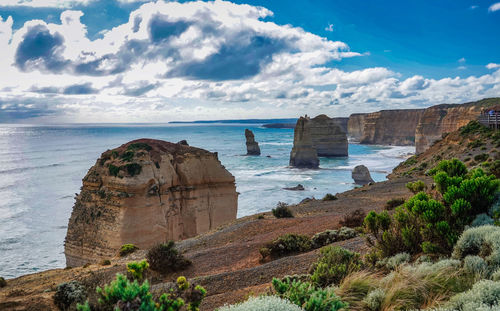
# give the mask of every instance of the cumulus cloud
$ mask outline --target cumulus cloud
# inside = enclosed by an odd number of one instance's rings
[[[0,19],[0,40],[4,48],[0,50],[0,86],[0,115],[18,119],[31,118],[41,121],[88,122],[163,122],[174,119],[215,119],[245,117],[284,117],[320,113],[345,116],[355,112],[395,108],[411,108],[443,103],[462,102],[500,94],[500,67],[493,63],[486,66],[493,72],[479,77],[431,79],[418,75],[402,78],[400,74],[383,67],[376,67],[347,71],[335,68],[335,64],[349,57],[366,57],[361,53],[351,51],[346,43],[327,39],[290,25],[278,25],[269,18],[274,14],[266,8],[248,5],[239,5],[224,1],[179,3],[161,2],[147,3],[131,13],[127,22],[106,31],[97,39],[90,39],[87,34],[87,27],[81,22],[82,12],[73,10],[63,11],[59,23],[49,23],[39,20],[32,20],[16,31],[12,30],[12,18]]]
[[[493,69],[500,68],[500,64],[494,63],[490,63],[486,65],[486,68],[489,69]]]
[[[498,2],[493,4],[488,8],[489,13],[490,12],[494,12],[500,10],[500,2]]]

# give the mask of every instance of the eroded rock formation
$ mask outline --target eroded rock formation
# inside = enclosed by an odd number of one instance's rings
[[[347,127],[347,133],[349,138],[354,141],[358,141],[359,142],[364,132],[364,122],[366,114],[364,113],[354,113],[356,114],[351,114],[348,120]]]
[[[360,139],[360,143],[365,144],[398,145],[415,145],[415,131],[425,110],[423,109],[405,109],[403,110],[384,110],[377,112],[366,114],[364,117],[364,122],[363,133]]]
[[[84,178],[82,190],[77,197],[69,222],[65,245],[66,262],[68,266],[76,266],[114,256],[123,244],[131,243],[143,249],[168,240],[178,240],[194,236],[235,219],[237,211],[237,196],[234,177],[221,165],[216,153],[184,145],[149,139],[142,139],[127,143],[115,149],[104,152]]]
[[[309,118],[305,117],[300,117],[297,122],[295,127],[294,134],[294,141],[292,150],[290,156],[290,166],[301,168],[315,168],[319,167],[319,161],[316,150],[314,147],[312,142]]]
[[[309,127],[313,146],[316,150],[318,156],[330,157],[339,156],[348,156],[348,145],[347,136],[339,124],[339,119],[335,120],[323,114],[309,120]]]
[[[473,120],[477,119],[483,109],[500,104],[500,98],[492,98],[479,101],[457,105],[437,105],[426,109],[416,130],[416,153],[422,153],[437,140],[442,138],[442,135],[456,130]]]
[[[254,135],[252,131],[248,129],[245,129],[246,144],[247,150],[247,155],[259,155],[261,154],[259,145],[258,144],[255,140],[255,139]]]
[[[374,182],[367,167],[363,165],[358,165],[353,169],[352,173],[352,177],[355,183],[360,185],[364,185],[370,183],[370,182]]]

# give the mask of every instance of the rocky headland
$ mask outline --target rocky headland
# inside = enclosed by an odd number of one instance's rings
[[[236,218],[237,208],[237,196],[234,177],[223,167],[218,159],[217,154],[185,145],[150,139],[139,139],[125,144],[115,149],[104,152],[84,178],[81,191],[77,196],[69,222],[65,245],[66,262],[68,266],[76,266],[98,262],[103,259],[115,256],[122,245],[130,243],[140,248],[147,248],[161,242],[185,239],[213,229]]]

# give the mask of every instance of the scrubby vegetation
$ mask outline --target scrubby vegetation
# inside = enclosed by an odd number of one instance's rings
[[[342,248],[337,246],[328,246],[321,249],[319,259],[310,267],[311,279],[314,284],[324,287],[333,284],[337,284],[346,276],[351,272],[358,271],[361,267],[362,262],[359,254]]]
[[[67,310],[74,309],[78,303],[84,303],[87,297],[85,287],[78,281],[74,280],[66,283],[59,284],[57,287],[56,292],[54,296],[54,304],[61,310]]]
[[[7,282],[6,281],[3,277],[0,277],[0,288],[7,286]]]
[[[271,242],[267,243],[264,248],[259,249],[263,259],[268,257],[275,258],[292,254],[297,253],[308,251],[312,249],[312,244],[311,240],[308,236],[297,234],[286,234],[279,237]]]
[[[136,251],[137,249],[138,251],[138,247],[133,244],[125,244],[121,246],[119,253],[121,257],[123,257]]]
[[[385,209],[388,210],[392,210],[397,207],[403,204],[404,204],[405,200],[404,198],[394,198],[389,200],[388,200],[385,205]]]
[[[278,202],[276,208],[272,209],[272,214],[277,218],[292,218],[294,217],[288,205],[289,204],[287,204],[283,202]]]
[[[337,200],[338,198],[334,195],[330,193],[328,193],[321,199],[324,201],[328,201]]]
[[[184,269],[191,265],[191,261],[184,258],[178,251],[175,247],[175,244],[172,240],[167,243],[163,244],[159,244],[155,246],[149,250],[146,256],[148,262],[152,270],[154,270],[163,274],[179,271]]]
[[[426,186],[424,182],[420,180],[416,181],[407,183],[406,186],[412,193],[416,194],[420,192],[425,191],[427,187]]]
[[[358,235],[357,231],[348,227],[343,227],[338,230],[327,230],[316,234],[312,237],[311,241],[314,248],[319,248],[335,242],[341,241],[353,238]]]
[[[139,262],[129,262],[127,265],[127,272],[131,277],[132,279],[137,280],[143,280],[144,274],[150,266],[146,260],[143,260]]]
[[[362,226],[366,213],[361,209],[357,209],[351,213],[345,215],[341,221],[340,220],[339,224],[344,227],[349,227],[353,228],[357,227]]]
[[[219,311],[267,311],[271,310],[276,311],[302,311],[303,309],[295,304],[294,304],[288,300],[280,298],[276,296],[261,296],[259,297],[251,297],[245,302],[229,306],[227,306],[217,309]]]

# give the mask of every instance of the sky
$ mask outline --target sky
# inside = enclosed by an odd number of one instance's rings
[[[365,0],[285,1],[279,0],[213,1],[63,0],[0,0],[0,123],[83,123],[166,122],[176,120],[198,120],[294,117],[324,113],[332,117],[388,109],[421,108],[444,103],[461,103],[489,97],[500,97],[500,2],[496,0],[433,0],[419,1]]]

